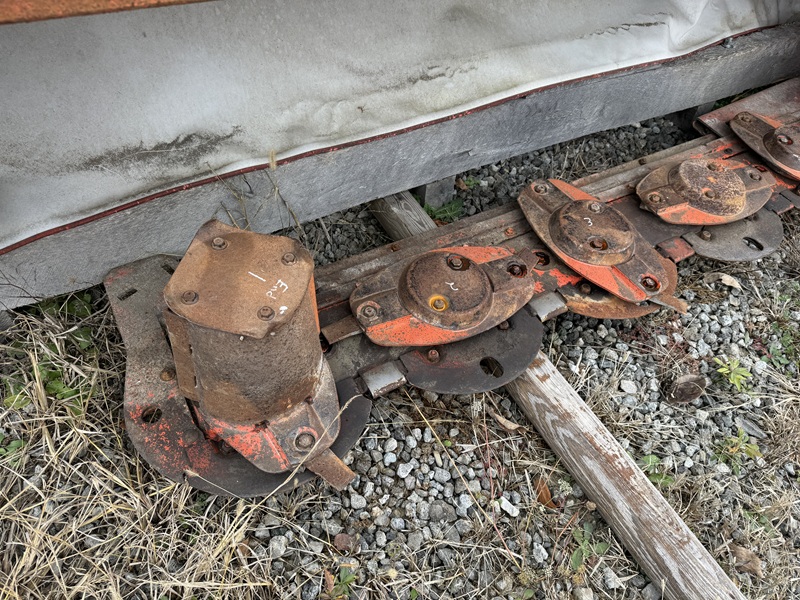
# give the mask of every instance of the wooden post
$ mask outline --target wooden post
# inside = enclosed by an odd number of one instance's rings
[[[592,500],[617,537],[668,599],[681,600],[745,600],[743,595],[679,516],[546,356],[541,352],[526,372],[505,387],[545,441]]]
[[[546,356],[541,351],[526,372],[505,387],[545,441],[592,500],[617,537],[668,600],[746,600],[743,595],[679,516]],[[379,200],[380,222],[395,240],[436,228],[435,224],[414,199],[410,200],[416,208],[406,205],[402,194]]]
[[[388,235],[395,241],[416,235],[437,227],[422,207],[408,191],[403,192],[375,200],[369,206],[370,211],[380,223]]]

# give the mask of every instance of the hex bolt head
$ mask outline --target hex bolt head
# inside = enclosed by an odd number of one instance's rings
[[[706,241],[710,241],[711,240],[713,236],[711,232],[707,230],[703,230],[698,234],[700,238]]]
[[[257,315],[259,319],[266,321],[272,320],[275,315],[274,311],[271,307],[267,306],[262,306],[258,311]]]
[[[590,284],[588,283],[582,283],[579,288],[579,291],[583,294],[587,295],[591,293],[592,292],[592,288]]]
[[[751,172],[747,175],[754,181],[758,181],[762,180],[762,176],[759,173],[755,172]]]
[[[598,213],[602,212],[603,208],[602,204],[598,202],[591,202],[588,206],[589,210],[594,213]]]
[[[647,197],[648,201],[654,204],[658,204],[662,202],[663,201],[663,197],[658,193],[653,192],[655,193],[650,193]]]
[[[199,295],[196,291],[190,290],[186,290],[181,296],[181,303],[189,305],[196,303],[199,299]]]
[[[504,230],[504,234],[508,237],[513,236],[514,234],[514,229],[510,227],[509,227]]]
[[[453,255],[447,258],[447,263],[450,268],[455,270],[459,270],[463,268],[463,261],[461,257],[456,255]]]
[[[704,192],[704,196],[710,199],[712,199],[716,197],[716,193],[712,190],[706,190],[708,191]]]
[[[288,265],[294,264],[296,261],[296,255],[290,252],[286,253],[282,256],[282,260],[283,264]]]
[[[538,193],[539,194],[543,194],[547,193],[548,189],[548,188],[547,184],[541,183],[534,185],[534,192]]]
[[[440,359],[440,355],[439,353],[436,349],[432,348],[427,351],[426,356],[427,360],[430,362],[435,363],[439,361]]]
[[[174,369],[170,367],[165,367],[160,374],[160,379],[166,382],[174,380],[176,374]]]
[[[510,328],[510,324],[506,321],[502,321],[502,322],[498,324],[498,329],[502,331],[506,331]]]
[[[776,136],[776,140],[781,144],[788,145],[793,143],[793,140],[787,136],[783,134],[780,134]]]
[[[716,162],[710,162],[707,164],[707,168],[712,171],[719,171],[723,170],[723,169],[722,165]]]
[[[660,286],[658,282],[654,277],[646,276],[641,279],[641,284],[646,290],[651,291],[657,290]]]
[[[294,442],[296,447],[301,450],[309,450],[314,444],[316,440],[315,436],[308,432],[300,432],[296,437]]]
[[[216,237],[212,239],[211,245],[212,249],[219,250],[223,250],[228,246],[228,242],[224,238],[220,237]]]
[[[370,305],[366,305],[361,307],[360,312],[361,316],[366,319],[371,320],[378,316],[378,311],[374,306]]]

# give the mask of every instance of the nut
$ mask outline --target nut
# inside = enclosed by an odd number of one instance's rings
[[[588,207],[590,211],[594,213],[598,213],[602,212],[603,208],[600,202],[591,202]]]
[[[216,237],[212,239],[211,245],[212,249],[219,250],[225,249],[228,246],[228,242],[224,238],[220,237]]]
[[[430,362],[435,363],[439,361],[440,359],[440,355],[439,353],[436,349],[432,348],[427,351],[426,356],[427,360]]]
[[[516,277],[522,277],[525,275],[525,271],[524,267],[518,264],[514,263],[508,266],[507,271],[511,276]]]
[[[301,450],[309,450],[314,444],[316,440],[315,436],[311,433],[307,432],[300,432],[296,437],[294,442],[296,447]]]
[[[447,307],[447,301],[440,297],[438,297],[431,300],[430,304],[431,308],[437,311],[444,311]]]
[[[359,312],[363,318],[370,320],[375,319],[378,315],[378,311],[376,307],[370,304],[362,306]]]
[[[448,256],[447,262],[448,266],[452,269],[457,270],[461,270],[464,265],[463,261],[461,257],[456,255]]]
[[[655,193],[651,193],[647,196],[647,200],[652,203],[655,204],[661,203],[663,201],[663,197],[658,193],[653,192]]]
[[[706,241],[710,241],[711,240],[713,236],[711,232],[707,230],[703,230],[698,234],[700,238]]]
[[[649,291],[653,291],[659,289],[660,285],[658,281],[654,278],[650,276],[644,276],[641,281],[642,287]]]
[[[258,311],[257,315],[259,319],[266,321],[272,320],[275,315],[274,311],[271,307],[267,306],[262,306]]]
[[[294,264],[296,261],[296,255],[290,252],[286,253],[282,256],[282,260],[283,264],[288,265]]]
[[[181,302],[185,304],[189,305],[193,304],[197,302],[199,298],[198,292],[192,290],[184,291],[181,297]]]

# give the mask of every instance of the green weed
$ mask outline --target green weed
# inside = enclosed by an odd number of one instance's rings
[[[594,525],[586,521],[581,528],[577,528],[572,531],[572,535],[578,546],[573,552],[570,559],[570,567],[574,572],[578,572],[589,558],[602,556],[608,551],[610,544],[606,542],[592,542],[594,530]]]
[[[659,457],[655,455],[644,455],[638,462],[639,466],[647,475],[649,480],[654,484],[660,487],[668,487],[674,483],[674,478],[664,472],[664,467]]]
[[[447,223],[457,220],[463,213],[463,202],[459,199],[455,199],[438,208],[434,208],[428,205],[424,205],[424,210],[432,219]]]
[[[746,389],[746,381],[752,377],[752,373],[748,370],[740,365],[739,360],[734,358],[726,362],[715,356],[713,361],[720,367],[716,370],[719,373],[740,392]]]
[[[748,434],[740,427],[736,436],[728,437],[723,443],[718,446],[715,456],[719,462],[729,464],[734,474],[738,475],[746,459],[754,459],[762,456],[759,446],[755,443],[750,442]]]

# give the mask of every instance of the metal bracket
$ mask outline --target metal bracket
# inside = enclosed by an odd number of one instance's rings
[[[430,251],[389,267],[359,283],[349,298],[351,311],[371,341],[382,346],[429,346],[450,343],[476,335],[506,320],[523,306],[533,294],[533,282],[528,276],[538,259],[530,252],[515,253],[504,247],[461,246]]]
[[[638,303],[663,295],[669,289],[669,282],[677,278],[675,265],[658,254],[619,211],[565,182],[552,179],[547,182],[539,181],[524,189],[517,201],[531,226],[544,243],[571,269],[624,301]]]
[[[690,159],[674,165],[667,165],[653,170],[639,182],[635,190],[642,202],[642,207],[652,212],[668,223],[691,225],[718,225],[740,220],[760,210],[771,197],[775,179],[765,168],[752,167],[736,160]]]
[[[750,112],[741,112],[732,119],[729,124],[732,130],[750,147],[778,171],[796,180],[800,180],[800,122],[788,123],[783,123],[775,119]]]
[[[684,239],[690,244],[698,255],[722,261],[755,261],[776,251],[783,240],[783,226],[780,216],[767,209],[763,209],[747,219],[683,235]]]

